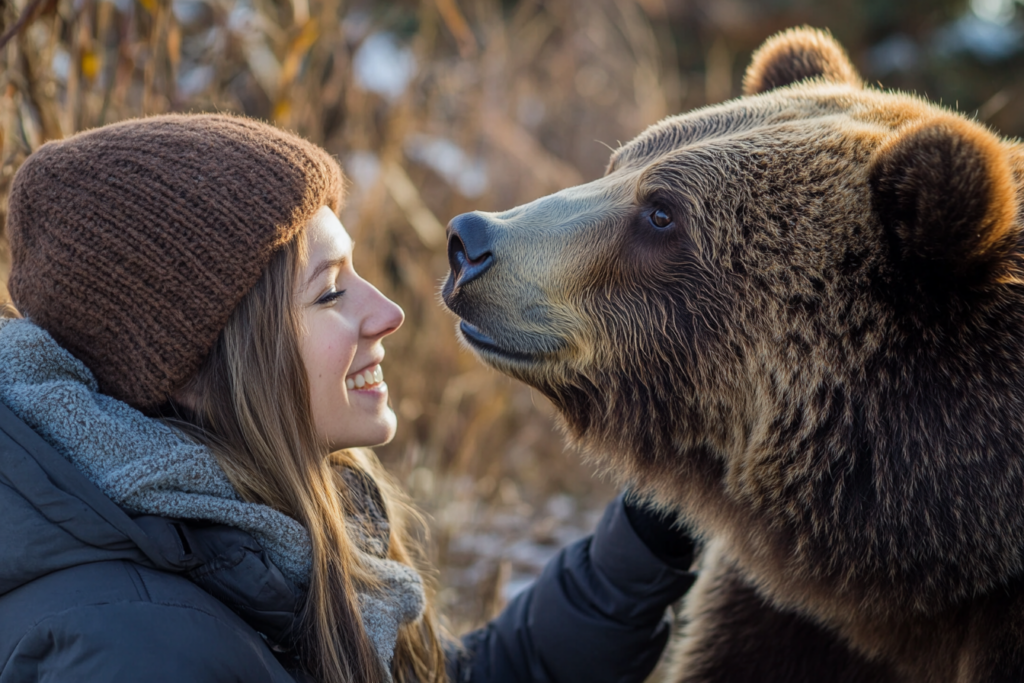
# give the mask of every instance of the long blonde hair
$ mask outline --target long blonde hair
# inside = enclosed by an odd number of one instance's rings
[[[307,374],[298,350],[301,326],[294,299],[296,277],[306,261],[305,242],[301,234],[274,255],[260,280],[238,305],[198,373],[183,391],[188,407],[171,402],[179,418],[171,421],[211,448],[239,495],[246,501],[265,504],[301,522],[310,531],[313,563],[296,649],[303,669],[320,683],[378,683],[386,678],[360,620],[356,590],[374,590],[375,576],[365,569],[346,529],[345,505],[347,490],[338,468],[353,467],[371,476],[380,488],[390,523],[389,559],[426,569],[419,532],[423,522],[369,449],[332,452],[317,436],[313,425]],[[392,667],[398,683],[440,683],[446,679],[441,634],[428,592],[424,617],[401,628]]]

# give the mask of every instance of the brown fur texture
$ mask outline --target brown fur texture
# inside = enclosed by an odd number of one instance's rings
[[[756,56],[747,80],[754,95],[664,120],[614,152],[605,177],[502,213],[465,215],[452,221],[452,244],[487,250],[490,266],[473,277],[451,277],[442,291],[447,305],[463,319],[461,336],[487,363],[543,391],[558,407],[572,441],[687,523],[717,549],[702,566],[705,576],[689,597],[690,626],[680,647],[678,681],[893,681],[966,683],[1024,679],[1024,291],[1020,278],[1024,149],[968,119],[909,95],[863,88],[841,47],[821,32],[803,29],[772,38]],[[788,74],[779,87],[766,74]]]
[[[819,78],[828,82],[860,86],[861,81],[844,50],[831,36],[828,32],[805,28],[786,30],[769,39],[754,54],[743,81],[743,95],[754,95],[812,78]]]
[[[792,683],[796,681],[826,681],[830,683],[894,683],[899,680],[891,669],[883,663],[871,661],[852,651],[836,635],[821,628],[806,617],[795,612],[775,608],[746,581],[741,570],[721,556],[722,548],[712,544],[705,555],[707,570],[701,573],[694,595],[700,597],[689,605],[689,621],[673,655],[676,668],[689,683],[725,681],[736,683]]]

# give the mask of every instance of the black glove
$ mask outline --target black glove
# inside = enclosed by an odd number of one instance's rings
[[[648,501],[628,488],[622,497],[626,516],[634,530],[647,547],[658,559],[674,569],[689,570],[693,562],[695,547],[695,543],[688,531],[679,521],[674,514],[657,509]]]

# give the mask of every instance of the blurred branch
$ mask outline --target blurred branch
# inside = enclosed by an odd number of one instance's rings
[[[425,204],[418,190],[405,171],[398,163],[386,162],[382,171],[382,179],[391,196],[403,211],[407,219],[424,245],[432,249],[439,249],[445,244],[446,238],[445,228]]]
[[[478,48],[476,40],[468,23],[454,0],[435,0],[437,8],[444,22],[455,38],[458,44],[460,55],[464,58],[473,57],[476,53]]]
[[[708,103],[717,103],[729,99],[732,95],[732,55],[724,38],[718,37],[714,41],[708,51],[706,57],[705,90],[705,98]]]
[[[32,50],[24,49],[23,41],[19,40],[19,45],[24,70],[25,94],[38,115],[40,127],[41,142],[54,139],[59,139],[63,137],[63,132],[60,124],[59,105],[55,97],[56,93],[56,86],[52,81],[46,64],[48,55],[38,53]]]
[[[987,121],[1004,109],[1014,98],[1013,87],[1006,87],[997,92],[987,100],[979,107],[977,116],[980,121]]]
[[[559,159],[546,150],[527,130],[500,112],[492,111],[483,116],[487,122],[482,131],[488,140],[501,150],[531,169],[532,174],[551,189],[582,184],[583,176],[572,166]]]
[[[0,50],[33,19],[37,12],[46,0],[32,0],[24,10],[21,15],[11,28],[6,31],[0,38]]]

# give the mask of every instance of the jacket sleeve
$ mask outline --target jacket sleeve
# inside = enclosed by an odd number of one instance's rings
[[[21,640],[0,673],[0,683],[62,683],[68,681],[87,683],[135,683],[139,681],[150,683],[294,683],[295,679],[275,660],[268,648],[239,632],[237,626],[193,607],[137,602],[120,602],[78,607],[36,624]]]
[[[460,648],[453,648],[449,660],[449,679],[454,683],[571,683],[575,681],[629,683],[643,681],[656,665],[671,630],[665,610],[688,591],[696,576],[691,572],[672,568],[653,554],[631,527],[621,496],[610,504],[593,535],[566,547],[548,563],[537,582],[514,598],[497,618],[484,627],[463,637]]]

